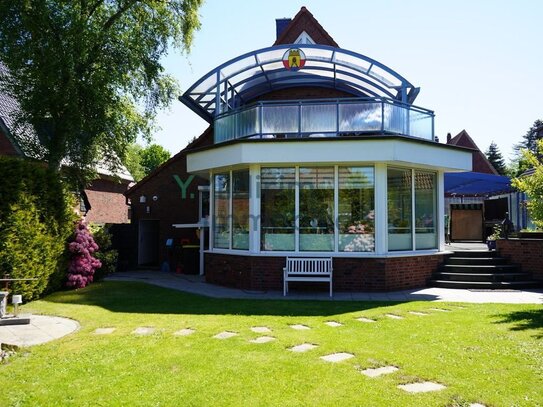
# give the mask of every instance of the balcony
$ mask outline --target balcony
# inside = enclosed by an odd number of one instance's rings
[[[221,114],[215,119],[214,130],[214,140],[216,144],[237,139],[249,138],[253,139],[321,137],[331,137],[355,135],[402,135],[434,141],[434,113],[429,110],[385,98],[355,98],[357,99],[287,101],[275,102],[260,102]]]

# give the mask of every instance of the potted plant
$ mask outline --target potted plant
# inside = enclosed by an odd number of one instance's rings
[[[502,228],[501,224],[496,224],[493,229],[493,233],[487,237],[487,239],[486,243],[489,250],[495,250],[496,248],[496,240],[502,237]]]

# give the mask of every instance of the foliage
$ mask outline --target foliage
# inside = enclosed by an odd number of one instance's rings
[[[537,141],[537,154],[529,150],[523,150],[523,159],[533,170],[532,174],[512,179],[512,184],[514,187],[527,194],[529,199],[527,205],[533,223],[539,228],[543,228],[543,145],[543,139]]]
[[[200,28],[198,13],[202,0],[134,0],[78,1],[42,0],[38,1],[0,1],[0,51],[3,63],[9,71],[9,75],[0,75],[0,87],[19,102],[21,108],[16,118],[20,128],[29,124],[38,136],[28,139],[22,137],[22,132],[13,132],[28,149],[36,152],[36,158],[46,160],[52,169],[59,170],[61,163],[68,163],[81,174],[87,174],[100,160],[114,170],[125,154],[127,146],[140,135],[149,140],[153,125],[153,118],[158,109],[168,105],[179,92],[175,78],[164,73],[161,59],[171,46],[186,51],[190,48],[194,31]]]
[[[514,146],[514,149],[516,153],[516,157],[513,161],[513,167],[514,171],[512,171],[514,176],[519,176],[531,168],[531,163],[524,157],[523,151],[527,150],[536,155],[540,160],[543,159],[543,155],[539,152],[537,147],[538,141],[543,138],[543,121],[538,119],[533,124],[523,137],[523,140]]]
[[[143,168],[145,175],[148,175],[161,164],[166,161],[170,158],[170,153],[165,149],[161,146],[157,144],[152,144],[142,150],[140,154],[141,160],[141,164]]]
[[[14,282],[11,286],[12,292],[21,293],[26,301],[39,297],[42,293],[60,288],[66,269],[65,244],[72,231],[75,215],[73,211],[73,198],[58,178],[42,164],[24,160],[5,157],[0,157],[0,173],[2,177],[0,184],[0,276],[8,274],[13,278],[31,278],[37,280]]]
[[[76,228],[73,240],[68,246],[71,255],[67,278],[66,286],[74,288],[83,288],[93,281],[95,270],[101,268],[101,261],[92,255],[99,249],[87,227],[83,221],[79,221],[76,225]]]
[[[94,254],[94,257],[98,259],[101,263],[101,267],[94,272],[94,281],[98,281],[101,280],[108,275],[115,272],[117,268],[118,252],[112,248],[112,236],[108,229],[107,225],[100,226],[96,225],[90,225],[89,228],[90,229],[95,242],[99,248]]]
[[[543,339],[541,304],[453,304],[440,302],[438,306],[450,312],[435,312],[436,303],[431,301],[386,302],[214,299],[135,282],[105,282],[93,284],[81,290],[60,292],[37,302],[24,305],[22,311],[64,316],[78,320],[83,328],[67,337],[41,346],[25,349],[27,356],[18,355],[0,369],[2,380],[0,405],[11,406],[65,405],[72,401],[76,405],[291,406],[438,406],[467,405],[478,402],[487,406],[537,406],[541,399]],[[447,386],[446,390],[421,394],[409,394],[396,388],[400,384],[425,380],[437,381]],[[378,378],[368,378],[359,373],[362,368],[396,365],[400,371]],[[265,344],[249,343],[258,336],[249,329],[256,326],[268,326],[275,341]],[[353,359],[332,365],[319,358],[335,352],[354,353]],[[288,348],[303,343],[312,343],[319,346],[305,353],[289,352]],[[140,326],[155,327],[153,335],[136,337],[132,332]],[[211,337],[225,330],[237,332],[238,336],[225,340],[216,340]],[[114,327],[115,333],[108,335],[95,335],[95,328]],[[195,333],[184,338],[173,334],[183,328],[193,328]],[[298,331],[289,327],[293,324],[305,324],[313,329]],[[355,320],[363,316],[377,321],[370,324]],[[335,328],[324,325],[327,320],[344,324]],[[402,316],[404,320],[391,320],[388,313]],[[427,316],[412,315],[410,311],[426,312]],[[463,404],[453,404],[461,398]]]
[[[130,173],[136,182],[140,181],[145,175],[143,168],[141,164],[141,153],[142,149],[141,145],[136,143],[132,143],[127,146],[126,153],[124,158],[123,163]]]
[[[496,143],[493,140],[485,153],[486,157],[500,175],[506,175],[507,170],[506,166],[505,161]]]

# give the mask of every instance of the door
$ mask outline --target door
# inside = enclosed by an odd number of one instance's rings
[[[483,241],[483,214],[482,205],[478,204],[465,205],[459,204],[453,204],[451,207],[451,241]]]
[[[138,266],[157,266],[159,262],[159,220],[140,220],[139,225],[138,257]]]

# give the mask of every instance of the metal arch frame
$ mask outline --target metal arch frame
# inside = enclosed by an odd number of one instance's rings
[[[262,83],[255,84],[252,88],[263,87],[251,97],[256,97],[271,90],[296,86],[296,84],[285,86],[283,82],[288,82],[292,79],[314,79],[314,84],[318,86],[345,89],[359,93],[363,96],[371,95],[388,97],[405,103],[412,104],[418,94],[419,88],[416,88],[402,76],[378,61],[355,52],[330,46],[323,45],[305,44],[300,47],[295,44],[282,44],[253,51],[243,54],[224,63],[210,71],[191,86],[179,99],[192,110],[207,121],[212,122],[214,116],[221,114],[221,103],[225,104],[227,110],[237,106],[228,106],[233,102],[236,96],[243,102],[243,93],[249,93],[248,89],[244,92],[238,87],[258,78],[265,78]],[[268,52],[286,50],[291,48],[324,50],[331,53],[330,57],[306,56],[307,61],[327,64],[331,67],[315,66],[306,68],[316,71],[334,72],[332,77],[315,74],[309,74],[303,75],[303,70],[295,72],[282,69],[265,70],[266,65],[282,62],[283,53],[278,57],[262,62],[258,56]],[[377,75],[371,75],[373,67],[378,67],[401,83],[395,87]],[[338,61],[335,56],[339,53],[356,58],[369,64],[368,68],[358,67],[349,61]],[[254,62],[226,75],[222,72],[224,68],[231,66],[237,62],[253,57]],[[366,88],[357,83],[337,78],[338,73],[368,84],[384,94],[378,95],[372,90]],[[231,79],[249,70],[258,69],[258,74],[250,76],[232,84]],[[206,89],[195,92],[199,85],[215,76],[214,83]],[[212,99],[202,104],[202,100],[205,95],[213,95]],[[285,72],[283,77],[269,79],[273,74]],[[337,68],[344,67],[360,73],[360,75]],[[274,83],[282,83],[282,85],[274,87]],[[311,81],[302,84],[311,86]],[[214,103],[216,108],[211,109]],[[391,91],[396,90],[396,95]]]

